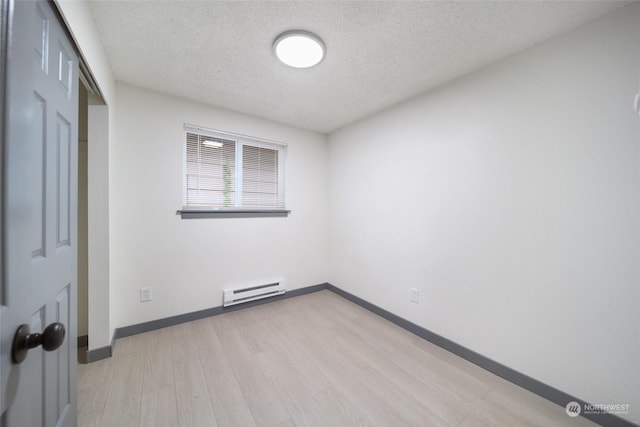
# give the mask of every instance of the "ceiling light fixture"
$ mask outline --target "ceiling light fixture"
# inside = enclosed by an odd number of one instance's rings
[[[314,34],[307,31],[299,30],[293,30],[282,33],[274,40],[273,47],[275,53],[279,60],[289,66],[296,68],[307,68],[315,66],[322,61],[325,55],[325,46],[322,40]]]

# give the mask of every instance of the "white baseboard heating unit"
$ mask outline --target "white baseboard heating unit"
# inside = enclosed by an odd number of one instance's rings
[[[274,296],[281,295],[286,293],[286,284],[282,282],[278,282],[274,283],[248,287],[237,289],[228,289],[223,291],[223,307],[226,307],[247,302]]]

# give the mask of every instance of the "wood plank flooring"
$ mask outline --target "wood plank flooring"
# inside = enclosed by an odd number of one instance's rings
[[[329,291],[318,292],[117,340],[113,358],[78,367],[78,411],[80,427],[171,426],[213,427],[290,426],[461,426],[582,426],[595,425],[584,418],[568,418],[564,409],[500,378],[408,332]]]

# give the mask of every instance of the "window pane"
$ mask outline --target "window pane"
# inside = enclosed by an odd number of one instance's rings
[[[284,207],[283,199],[279,193],[278,150],[247,145],[243,145],[242,161],[243,161],[242,171],[243,175],[242,184],[242,206],[256,208],[280,208]]]
[[[224,133],[219,134],[214,131],[202,130],[186,126],[185,142],[184,190],[185,206],[223,208],[284,209],[282,158],[284,149],[278,145],[260,141],[255,143],[248,141],[241,137],[236,141],[226,137]]]
[[[235,142],[218,138],[187,132],[186,141],[186,163],[185,167],[186,201],[187,206],[233,207],[235,198]]]

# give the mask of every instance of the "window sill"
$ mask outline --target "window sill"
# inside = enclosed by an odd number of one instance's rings
[[[283,209],[183,209],[177,211],[176,214],[180,215],[182,219],[194,219],[217,218],[236,218],[281,217],[287,217],[291,211]]]

